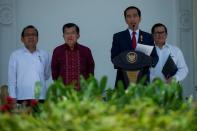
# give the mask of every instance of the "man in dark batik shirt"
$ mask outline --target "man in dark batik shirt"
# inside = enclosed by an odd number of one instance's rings
[[[57,80],[60,76],[62,78],[65,85],[70,84],[74,84],[77,90],[80,90],[80,85],[79,80],[81,74],[86,80],[90,75],[90,74],[94,75],[94,70],[95,66],[91,51],[89,48],[79,44],[77,41],[80,37],[79,28],[76,24],[72,23],[68,23],[63,26],[63,35],[65,42],[65,43],[55,48],[53,52],[51,67],[52,71],[52,76],[53,80]]]

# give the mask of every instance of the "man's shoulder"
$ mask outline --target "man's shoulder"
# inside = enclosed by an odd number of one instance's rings
[[[129,30],[127,29],[122,31],[121,31],[114,34],[114,36],[126,36],[124,35],[129,33]],[[152,37],[151,34],[142,30],[139,30],[140,35],[142,35],[148,37]]]
[[[58,51],[64,50],[65,46],[65,44],[60,44],[62,45],[59,45],[54,48],[54,52],[56,51],[60,52]]]
[[[114,36],[119,36],[124,35],[124,34],[129,32],[127,28],[126,30],[125,30],[118,32],[115,33]]]
[[[20,54],[24,52],[24,48],[19,48],[15,49],[12,53],[12,55],[15,55]]]
[[[178,46],[170,44],[167,45],[172,49],[170,50],[173,50],[175,52],[181,52],[181,50]]]
[[[55,49],[60,49],[64,48],[65,44],[63,44],[56,46]]]
[[[151,36],[151,34],[145,31],[141,30],[139,30],[139,33],[143,35]]]
[[[10,55],[10,59],[19,59],[24,56],[25,52],[25,49],[21,47],[22,48],[18,48],[13,51]]]
[[[44,55],[48,55],[48,52],[42,49],[38,49],[39,53],[43,54]]]
[[[86,46],[81,44],[77,44],[78,48],[82,50],[90,50],[89,47]]]

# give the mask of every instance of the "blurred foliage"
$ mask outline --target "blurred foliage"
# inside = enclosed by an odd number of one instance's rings
[[[39,112],[36,112],[31,115],[23,114],[14,114],[4,113],[0,114],[0,127],[1,131],[11,131],[9,130],[21,131],[30,129],[33,131],[50,131],[54,130],[63,131],[67,130],[70,131],[106,131],[110,130],[117,131],[121,131],[125,130],[132,131],[156,131],[160,130],[171,131],[193,131],[197,130],[197,104],[190,99],[188,100],[183,100],[182,95],[182,89],[180,85],[174,81],[168,85],[158,79],[154,83],[146,85],[131,83],[127,89],[125,90],[122,83],[119,83],[117,88],[113,89],[107,86],[107,77],[103,77],[99,82],[93,77],[88,78],[90,79],[85,80],[81,77],[81,91],[76,91],[73,85],[69,85],[65,86],[60,79],[56,81],[49,87],[46,97],[45,103],[39,105]]]

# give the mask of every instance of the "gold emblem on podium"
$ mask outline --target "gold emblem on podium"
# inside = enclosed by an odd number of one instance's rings
[[[127,57],[127,61],[130,63],[135,63],[137,59],[137,54],[134,52],[129,52],[126,57]]]

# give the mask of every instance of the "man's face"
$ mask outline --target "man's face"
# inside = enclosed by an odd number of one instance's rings
[[[163,46],[165,43],[167,36],[166,31],[165,33],[165,28],[161,26],[160,27],[156,27],[154,30],[154,32],[153,37],[156,45],[159,46]]]
[[[130,29],[134,30],[134,31],[138,29],[139,24],[141,20],[141,16],[140,18],[136,9],[129,9],[128,11],[127,9],[125,20],[128,25]]]
[[[25,30],[24,33],[24,37],[21,38],[21,40],[24,44],[27,49],[31,49],[36,48],[36,47],[38,40],[38,36],[36,35],[38,35],[35,29],[31,28],[29,28]]]
[[[74,47],[75,43],[76,44],[79,37],[79,34],[77,32],[75,27],[69,27],[71,28],[66,28],[65,27],[63,36],[65,41],[70,47]]]

